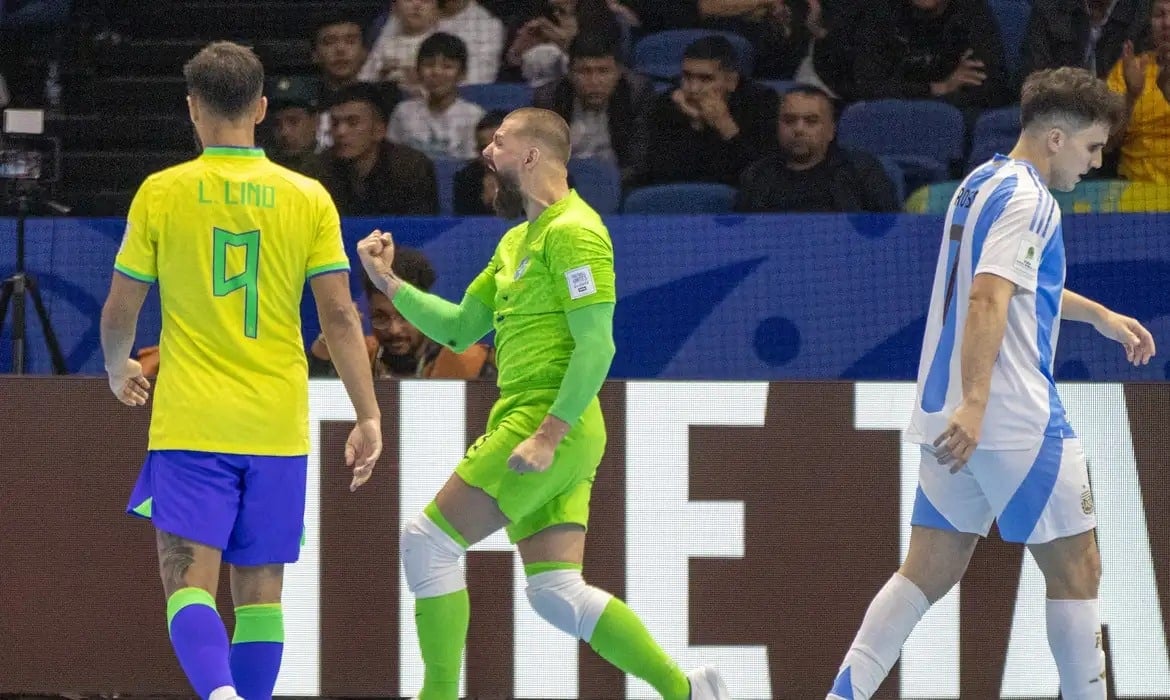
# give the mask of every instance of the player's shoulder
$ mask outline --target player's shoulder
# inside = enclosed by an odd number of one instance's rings
[[[318,180],[268,160],[266,167],[266,174],[270,177],[285,184],[288,188],[303,195],[307,202],[315,202],[323,199],[332,202],[331,198],[323,184]]]
[[[163,189],[194,174],[201,172],[201,163],[197,157],[154,172],[147,176],[142,183],[141,188],[154,190]]]
[[[574,191],[570,195],[570,200],[567,204],[548,224],[549,230],[572,236],[580,236],[599,235],[608,238],[608,230],[600,214]]]
[[[1035,207],[1048,204],[1052,199],[1051,194],[1040,180],[1038,175],[1031,165],[1021,160],[997,157],[972,171],[964,181],[962,186],[970,190],[984,190],[988,194],[983,201],[985,205],[998,200],[1001,206],[1010,205],[1014,207]]]

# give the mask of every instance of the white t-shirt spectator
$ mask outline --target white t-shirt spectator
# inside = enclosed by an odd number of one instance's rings
[[[454,16],[440,20],[436,30],[454,35],[463,40],[468,49],[468,64],[465,78],[461,84],[483,84],[496,82],[505,42],[506,30],[503,22],[476,2],[471,2],[464,9]],[[399,20],[391,14],[374,45],[366,66],[372,62],[381,44],[393,36],[399,40],[405,38],[398,35],[400,28]],[[414,46],[409,65],[413,67],[418,46],[428,35],[420,37]],[[364,80],[376,80],[372,78],[361,77]]]
[[[506,32],[503,22],[476,2],[471,2],[458,14],[440,21],[439,30],[458,36],[467,44],[469,60],[464,84],[480,84],[496,82],[504,46]]]
[[[473,159],[478,153],[475,134],[476,125],[486,112],[480,106],[458,97],[444,112],[434,113],[423,98],[414,98],[398,104],[391,116],[387,136],[389,141],[409,146],[421,151],[431,158],[450,158]]]

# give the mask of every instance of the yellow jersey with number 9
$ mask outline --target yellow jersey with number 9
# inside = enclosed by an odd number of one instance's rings
[[[149,439],[150,450],[178,449],[256,455],[289,456],[308,454],[308,382],[300,319],[300,303],[307,278],[349,269],[336,208],[320,183],[270,162],[259,148],[206,148],[199,158],[149,176],[140,187],[131,205],[125,235],[115,262],[116,272],[145,283],[158,283],[161,306],[160,368],[155,388]]]

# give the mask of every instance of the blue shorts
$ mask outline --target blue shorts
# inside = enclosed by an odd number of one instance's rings
[[[223,561],[240,566],[254,566],[297,562],[303,535],[307,476],[307,456],[282,457],[241,455],[181,450],[149,451],[127,507],[127,513],[152,520],[157,529],[221,550]]]

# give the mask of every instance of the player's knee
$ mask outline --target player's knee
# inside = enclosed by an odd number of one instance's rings
[[[421,513],[405,525],[400,535],[400,552],[409,589],[417,598],[428,598],[449,594],[465,588],[465,581],[459,559],[466,550],[425,515]]]
[[[961,579],[967,568],[953,563],[949,566],[939,566],[927,569],[904,566],[898,570],[900,574],[920,589],[931,605],[935,603],[947,594]]]
[[[1102,572],[1099,550],[1094,546],[1078,552],[1074,556],[1055,557],[1047,564],[1045,572],[1047,596],[1053,599],[1074,599],[1087,600],[1097,597]]]
[[[526,591],[529,602],[536,613],[558,629],[579,639],[589,641],[598,620],[612,596],[604,591],[586,584],[579,570],[566,569],[545,572],[529,576]]]

